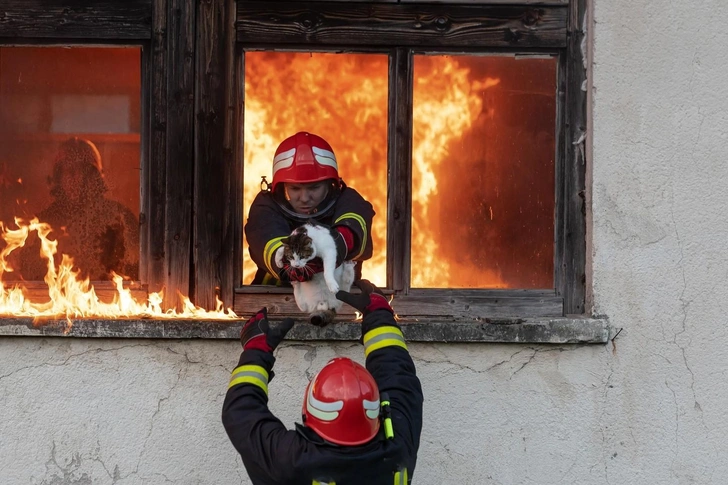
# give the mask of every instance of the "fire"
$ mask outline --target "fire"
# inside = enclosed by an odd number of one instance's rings
[[[388,61],[385,55],[355,55],[294,53],[248,52],[245,59],[244,182],[244,213],[246,217],[253,200],[260,190],[261,177],[265,175],[270,183],[273,156],[278,145],[285,138],[299,131],[308,131],[321,136],[331,144],[336,154],[339,166],[339,173],[347,185],[357,190],[374,205],[377,214],[374,219],[372,231],[374,256],[363,265],[364,276],[380,286],[386,283],[386,252],[387,136],[387,87]],[[243,268],[245,284],[251,282],[257,268],[250,258],[245,242]]]
[[[261,175],[270,180],[273,155],[280,141],[298,131],[311,131],[327,139],[336,152],[341,176],[349,186],[353,187],[372,203],[377,212],[372,229],[374,257],[363,264],[363,276],[381,286],[386,284],[387,152],[388,61],[386,56],[374,54],[342,54],[247,52],[245,60],[244,193],[244,211],[245,215],[260,189]],[[463,285],[456,278],[472,273],[456,255],[441,254],[438,242],[441,237],[434,210],[438,203],[438,174],[446,173],[450,145],[459,141],[483,109],[481,97],[474,93],[499,85],[499,78],[470,79],[470,69],[461,66],[455,56],[418,56],[415,70],[413,164],[412,287],[504,286],[497,274],[482,271],[477,274],[477,282]],[[244,283],[250,283],[257,269],[249,256],[246,243],[244,250]]]
[[[394,295],[393,293],[390,297],[389,302],[388,302],[390,306],[394,311],[393,305]],[[395,311],[393,315],[396,321],[400,321],[401,319],[397,313]]]
[[[117,318],[140,317],[169,318],[222,319],[238,318],[231,309],[224,310],[222,301],[218,300],[215,311],[208,311],[196,306],[186,297],[179,295],[183,303],[184,310],[180,313],[173,309],[165,311],[161,306],[164,296],[160,293],[150,293],[146,303],[139,303],[133,297],[129,289],[124,288],[122,276],[112,273],[116,291],[112,302],[106,303],[100,300],[89,280],[79,278],[79,271],[73,271],[73,260],[69,255],[63,254],[61,263],[57,268],[54,262],[54,257],[57,251],[57,241],[48,238],[52,231],[50,224],[41,222],[36,218],[29,221],[16,218],[15,223],[18,229],[10,229],[0,220],[0,235],[6,244],[0,254],[0,316],[65,317],[70,328],[73,318],[96,317]],[[45,260],[47,268],[44,281],[47,286],[49,301],[43,302],[31,301],[25,297],[23,285],[17,283],[7,289],[2,281],[3,273],[14,271],[6,259],[13,251],[24,246],[28,237],[32,232],[36,232],[41,242],[41,257]]]
[[[456,60],[450,57],[427,57],[417,56],[415,66],[415,80],[413,104],[413,188],[412,248],[416,259],[412,265],[412,287],[442,287],[443,278],[451,286],[456,284],[455,278],[472,274],[464,264],[458,265],[456,258],[443,258],[437,242],[441,236],[440,228],[431,212],[438,204],[438,174],[447,171],[446,163],[452,162],[449,148],[451,143],[458,140],[470,127],[482,109],[482,98],[475,93],[475,89],[486,89],[499,84],[499,79],[487,78],[483,81],[477,80],[471,84],[469,69],[459,66]],[[488,286],[502,286],[496,274],[488,274]]]
[[[355,316],[354,321],[362,321],[363,319],[363,314],[358,311],[354,311]],[[394,294],[392,294],[389,299],[388,304],[393,308],[392,304],[394,299]],[[397,313],[395,311],[394,316],[395,321],[400,321],[401,319]]]

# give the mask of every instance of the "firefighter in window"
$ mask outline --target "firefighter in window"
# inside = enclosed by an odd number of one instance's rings
[[[279,266],[275,260],[276,251],[282,246],[281,240],[287,236],[297,227],[311,221],[331,227],[341,235],[335,239],[337,246],[337,261],[351,260],[357,261],[355,281],[361,279],[361,262],[372,257],[371,223],[375,213],[371,205],[355,190],[346,186],[339,176],[336,158],[331,146],[321,137],[307,132],[299,132],[283,141],[276,150],[273,161],[273,178],[270,186],[263,177],[262,190],[251,205],[245,231],[251,258],[259,268],[251,284],[285,285],[292,281],[305,281],[324,269],[317,259],[312,260],[306,269]]]
[[[100,154],[94,143],[87,139],[72,137],[62,143],[55,157],[52,173],[48,180],[53,202],[37,214],[38,219],[52,226],[50,237],[58,242],[55,265],[61,264],[63,254],[71,256],[80,279],[109,280],[112,272],[138,280],[139,248],[139,223],[137,217],[123,204],[106,197],[107,187]],[[21,254],[18,274],[27,280],[43,280],[47,270],[46,263],[40,256],[40,241],[35,237]]]
[[[423,394],[413,361],[389,303],[379,290],[365,279],[358,283],[363,292],[355,295],[340,290],[336,296],[362,313],[361,329],[367,368],[347,358],[336,358],[327,363],[310,382],[304,394],[302,414],[303,424],[296,424],[296,430],[288,430],[268,409],[268,384],[273,377],[274,351],[295,323],[288,318],[275,326],[269,324],[265,307],[247,321],[241,331],[242,354],[238,366],[233,370],[223,407],[222,420],[228,436],[241,457],[253,485],[408,485],[414,473],[422,425]]]

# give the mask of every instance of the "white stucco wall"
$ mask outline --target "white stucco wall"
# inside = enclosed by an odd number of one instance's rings
[[[424,431],[414,484],[728,484],[728,359],[725,309],[728,305],[728,68],[728,3],[722,0],[684,2],[596,0],[593,95],[593,226],[590,235],[594,313],[608,316],[612,325],[623,329],[612,346],[411,345],[426,395]],[[0,338],[0,484],[207,484],[248,483],[242,464],[225,436],[219,417],[229,373],[238,359],[239,344],[225,341],[176,341],[27,338]],[[272,409],[289,425],[299,418],[300,402],[307,377],[335,354],[363,358],[356,344],[293,344],[280,349],[271,391]]]

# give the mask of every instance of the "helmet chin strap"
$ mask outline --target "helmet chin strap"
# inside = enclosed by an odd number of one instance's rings
[[[315,208],[308,214],[301,214],[297,212],[291,207],[289,202],[285,198],[285,192],[279,188],[274,192],[271,191],[274,199],[277,204],[284,212],[289,217],[300,222],[306,222],[320,218],[325,216],[332,211],[340,194],[341,188],[341,182],[339,179],[338,183],[334,183],[328,188],[328,192],[326,198],[319,206]],[[260,187],[263,188],[262,182]]]
[[[286,214],[286,215],[295,220],[302,222],[306,222],[327,215],[333,208],[338,197],[332,197],[324,207],[319,206],[308,214],[301,214],[294,211],[287,202],[282,202],[276,198],[276,201],[279,206]]]

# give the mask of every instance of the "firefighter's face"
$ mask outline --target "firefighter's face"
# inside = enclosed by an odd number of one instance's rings
[[[295,183],[284,183],[286,197],[295,212],[302,214],[309,214],[322,203],[328,192],[329,184],[325,181],[301,184]]]

